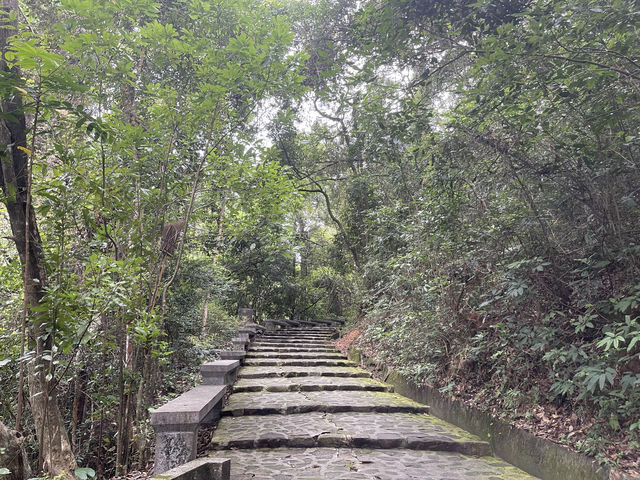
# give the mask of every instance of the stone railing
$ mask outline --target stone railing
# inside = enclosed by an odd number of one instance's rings
[[[215,424],[219,418],[228,387],[234,383],[239,369],[246,355],[249,344],[259,332],[285,328],[323,325],[337,327],[345,321],[340,319],[300,320],[271,319],[266,321],[264,327],[255,323],[253,310],[248,308],[240,308],[238,314],[243,323],[232,340],[233,350],[219,352],[222,359],[201,365],[202,383],[152,412],[151,423],[156,433],[156,442],[154,475],[164,478],[163,472],[170,470],[167,474],[169,478],[177,478],[189,480],[194,476],[205,475],[214,467],[222,472],[222,467],[204,463],[193,470],[178,469],[174,475],[172,469],[195,459],[197,451],[197,433],[199,427]],[[191,472],[189,478],[181,476],[187,471]]]
[[[253,309],[239,309],[240,319],[245,319],[244,326],[238,329],[237,336],[232,339],[234,350],[220,353],[223,359],[206,363],[201,366],[202,383],[152,412],[151,423],[156,433],[156,440],[154,474],[158,475],[195,459],[197,451],[197,433],[199,427],[213,425],[219,418],[227,388],[235,382],[238,370],[245,355],[249,343],[262,327],[253,322]],[[196,472],[208,472],[212,466],[199,466]]]
[[[220,355],[222,359],[235,360],[243,361],[249,344],[253,339],[257,333],[263,331],[264,327],[256,323],[254,319],[254,311],[249,308],[239,308],[238,315],[243,322],[243,326],[238,329],[237,334],[234,338],[232,338],[233,349],[229,351],[221,351]]]

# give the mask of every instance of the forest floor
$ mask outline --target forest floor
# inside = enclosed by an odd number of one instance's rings
[[[468,384],[458,384],[450,394],[470,407],[476,408],[512,425],[580,453],[586,453],[580,449],[580,445],[597,443],[599,461],[615,468],[611,475],[612,480],[640,479],[640,445],[624,436],[595,439],[590,430],[602,425],[603,421],[595,418],[579,418],[570,406],[559,407],[550,403],[521,405],[515,410],[505,409],[488,390],[486,386]],[[362,350],[368,358],[377,359],[382,357],[373,344],[363,342],[363,329],[356,327],[344,334],[336,343],[336,347],[345,355],[352,346]],[[441,389],[447,383],[443,381],[442,385],[429,385]],[[399,365],[384,365],[392,370]]]

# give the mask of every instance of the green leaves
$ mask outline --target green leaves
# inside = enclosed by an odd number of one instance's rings
[[[43,74],[50,74],[59,68],[65,63],[65,59],[60,55],[51,51],[49,48],[40,44],[39,39],[24,35],[18,35],[9,40],[10,49],[4,54],[5,58],[10,65],[15,65],[24,70],[37,70]]]
[[[604,338],[597,343],[597,346],[607,351],[611,348],[618,349],[620,345],[625,344],[625,339],[623,335],[617,334],[613,332],[607,332]]]
[[[86,467],[84,468],[76,468],[74,471],[75,476],[79,478],[81,480],[88,480],[96,477],[96,473],[92,468],[88,468]]]

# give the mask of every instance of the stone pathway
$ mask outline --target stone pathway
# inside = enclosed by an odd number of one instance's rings
[[[232,459],[231,478],[235,480],[258,479],[326,479],[515,480],[535,478],[491,455],[490,445],[475,436],[428,414],[428,407],[394,393],[392,387],[371,378],[370,374],[344,358],[331,344],[334,329],[326,327],[289,329],[258,336],[251,346],[210,444],[210,455]]]

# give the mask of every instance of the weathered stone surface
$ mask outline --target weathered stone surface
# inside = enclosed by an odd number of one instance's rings
[[[282,330],[277,331],[274,333],[288,335],[292,334],[301,333],[312,333],[317,332],[321,333],[324,332],[333,333],[336,331],[336,327],[322,326],[324,327],[316,327],[312,328],[304,327],[293,327]],[[271,332],[269,333],[273,333],[275,332]]]
[[[231,360],[241,360],[245,357],[247,352],[244,350],[234,350],[230,351],[224,351],[220,352],[220,355],[222,359]]]
[[[321,337],[325,337],[330,336],[335,332],[332,329],[323,331],[293,331],[290,329],[286,330],[276,331],[264,333],[264,336],[271,336],[294,337],[315,337],[313,336]]]
[[[253,359],[257,358],[264,359],[336,359],[345,360],[345,358],[340,352],[257,352],[250,349],[245,358],[248,359]]]
[[[370,373],[360,368],[349,367],[295,366],[255,366],[251,367],[245,367],[241,368],[238,374],[238,378],[262,378],[285,377],[319,376],[340,377],[371,377]]]
[[[330,340],[335,328],[318,335],[317,329],[305,334],[301,329],[285,329],[256,337],[249,350],[211,443],[211,448],[222,450],[214,458],[223,455],[232,458],[232,479],[408,479],[469,480],[529,479],[533,478],[505,463],[490,457],[491,449],[488,443],[460,429],[426,414],[429,407],[393,393],[387,384],[371,379],[369,373],[344,360]]]
[[[275,378],[244,378],[239,380],[233,385],[233,393],[244,392],[261,392],[310,391],[341,391],[345,390],[356,391],[393,391],[391,386],[370,378],[346,377],[307,376],[303,377]]]
[[[321,342],[308,340],[290,340],[284,339],[264,340],[256,340],[251,344],[257,346],[282,346],[287,347],[291,346],[310,347],[323,347],[332,346],[330,342]]]
[[[197,431],[199,424],[211,423],[219,418],[223,398],[226,392],[227,387],[223,385],[200,385],[188,391],[152,412],[151,417],[151,423],[156,433],[155,462],[155,472],[161,473],[174,467],[196,458],[197,448]]]
[[[339,358],[335,359],[300,358],[249,358],[245,357],[244,365],[249,366],[349,366],[354,367],[358,364],[349,360]]]
[[[304,352],[336,352],[336,349],[333,347],[308,347],[284,346],[286,347],[258,346],[252,345],[249,349],[250,352],[281,352],[285,353]]]
[[[420,450],[452,451],[469,455],[484,456],[491,454],[490,444],[456,427],[424,414],[393,413],[389,414],[355,413],[329,413],[311,412],[304,414],[228,417],[224,417],[220,422],[213,436],[211,446],[216,449],[237,448],[311,447],[370,448],[406,448]]]
[[[154,475],[150,480],[230,480],[230,459],[214,458],[210,457],[190,461],[184,464],[159,474]]]
[[[325,412],[395,412],[428,413],[428,407],[396,394],[387,392],[351,391],[339,392],[317,392],[239,393],[230,395],[227,406],[222,410],[222,415],[256,415],[300,413],[316,411]]]
[[[331,335],[278,335],[262,335],[258,338],[261,340],[280,340],[284,339],[289,340],[308,340],[327,341],[327,342],[331,340]]]
[[[197,424],[191,426],[189,431],[165,431],[156,429],[154,472],[158,473],[162,473],[196,458],[197,450]]]
[[[234,383],[240,366],[240,360],[228,360],[224,359],[205,363],[200,368],[200,369],[204,385],[230,385]]]
[[[222,400],[227,388],[223,385],[200,385],[188,391],[171,401],[153,411],[151,415],[151,422],[154,427],[168,425],[188,425],[201,423],[209,414]]]
[[[211,453],[212,458],[231,458],[231,480],[316,480],[320,479],[353,480],[357,479],[412,480],[531,480],[535,478],[498,459],[490,457],[477,458],[450,452],[419,451],[403,449],[381,450],[338,448],[301,448],[295,449],[277,448],[273,449],[220,451]]]

